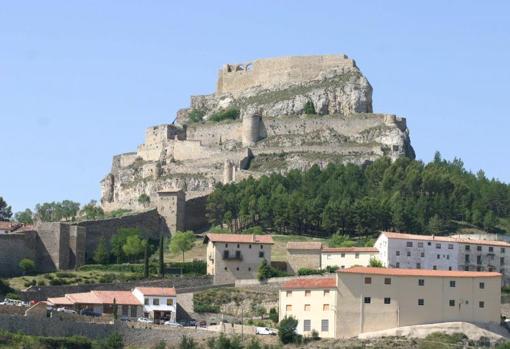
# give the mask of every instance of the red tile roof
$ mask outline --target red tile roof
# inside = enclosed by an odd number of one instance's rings
[[[131,291],[91,291],[100,302],[100,304],[113,304],[113,300],[115,299],[116,304],[123,305],[141,305],[140,301],[133,295]]]
[[[287,245],[287,249],[304,250],[319,250],[323,247],[321,242],[307,241],[294,241],[292,242],[288,242]]]
[[[322,250],[325,252],[331,252],[352,253],[377,253],[379,252],[377,248],[373,247],[337,247],[333,248],[329,247],[324,247]]]
[[[81,304],[102,304],[101,300],[92,292],[85,292],[83,293],[76,293],[66,294],[65,297],[69,299],[74,305],[76,303]]]
[[[368,275],[395,276],[413,276],[436,277],[450,277],[461,278],[465,277],[469,278],[474,277],[501,277],[501,274],[496,272],[484,272],[462,271],[433,270],[427,269],[414,269],[392,268],[359,267],[350,267],[352,268],[338,270],[337,273],[367,274]]]
[[[332,277],[326,278],[303,278],[293,279],[286,282],[282,284],[282,289],[323,289],[336,288],[336,278]]]
[[[445,236],[423,235],[389,232],[381,232],[389,238],[393,239],[416,240],[426,240],[442,242],[453,242],[465,244],[488,245],[492,246],[509,247],[510,249],[510,243],[502,241],[488,240],[481,240],[465,238],[451,237]]]
[[[175,288],[150,287],[136,287],[135,289],[139,290],[144,296],[162,296],[171,297],[176,296],[176,292]]]
[[[273,240],[271,235],[259,235],[237,234],[224,234],[210,233],[206,235],[204,241],[205,243],[209,241],[213,242],[232,243],[248,243],[269,244],[273,244]]]
[[[72,305],[74,304],[71,300],[66,297],[53,297],[47,299],[48,303],[50,303],[54,305]]]
[[[9,232],[14,230],[22,226],[22,224],[16,222],[6,221],[0,221],[0,230],[8,231]]]

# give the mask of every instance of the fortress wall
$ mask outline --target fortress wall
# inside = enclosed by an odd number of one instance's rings
[[[40,241],[38,259],[37,265],[44,266],[49,270],[60,269],[64,269],[68,268],[69,262],[69,227],[62,223],[58,222],[41,222],[36,225],[37,232]]]
[[[200,196],[187,200],[186,199],[185,210],[186,213],[185,218],[185,230],[194,230],[210,226],[206,216],[206,208],[207,200],[208,196]]]
[[[137,153],[133,152],[134,153],[128,153],[119,155],[119,163],[121,167],[125,167],[129,166],[134,163],[137,157]]]
[[[237,142],[241,142],[241,121],[232,121],[234,122],[211,124],[213,123],[190,125],[187,129],[187,139],[192,140],[201,141],[202,145],[207,146],[217,146],[222,142],[232,140]]]
[[[346,55],[326,55],[322,56],[307,56],[281,57],[257,60],[241,64],[226,65],[220,70],[218,79],[216,95],[222,95],[228,93],[235,95],[247,89],[257,86],[268,89],[279,85],[291,83],[298,83],[304,81],[316,79],[321,72],[336,68],[338,69],[355,67],[355,63],[352,59],[348,59]]]
[[[142,144],[138,146],[137,155],[137,157],[141,157],[144,161],[156,161],[160,159],[161,154],[165,147],[167,143],[166,141],[161,143],[146,144]]]
[[[22,269],[18,266],[20,260],[24,258],[30,259],[37,263],[35,235],[36,233],[32,231],[18,233],[0,234],[0,277],[8,277],[22,274]]]
[[[192,160],[206,158],[210,157],[212,155],[218,153],[206,147],[201,146],[201,141],[197,140],[188,140],[186,141],[176,141],[174,145],[174,149],[173,154],[175,160]]]

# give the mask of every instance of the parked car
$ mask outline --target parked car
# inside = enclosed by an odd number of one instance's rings
[[[164,325],[172,327],[182,327],[184,326],[176,322],[170,321],[166,321],[165,320]]]
[[[95,310],[88,308],[87,308],[80,311],[80,315],[96,317],[99,317],[103,314],[99,313],[93,311]]]
[[[64,307],[59,307],[61,308],[57,308],[57,312],[61,312],[71,314],[76,314],[76,311],[71,309],[68,309]]]
[[[265,327],[256,327],[256,334],[261,335],[276,335],[277,333],[273,330],[269,328]]]
[[[199,322],[199,327],[207,327],[207,322],[203,320]]]
[[[139,317],[137,320],[137,322],[146,323],[153,323],[153,321],[147,318],[143,317]]]

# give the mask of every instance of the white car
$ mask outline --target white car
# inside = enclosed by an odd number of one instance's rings
[[[165,321],[164,324],[165,325],[172,327],[183,327],[182,325],[176,322],[169,321]]]
[[[273,330],[269,328],[265,327],[256,327],[256,334],[261,335],[275,335],[277,334],[276,331]]]
[[[146,323],[153,323],[153,321],[147,318],[143,317],[139,317],[137,320],[137,322]]]
[[[76,311],[71,309],[68,309],[64,307],[59,307],[61,308],[57,308],[57,312],[61,312],[71,314],[76,314]]]

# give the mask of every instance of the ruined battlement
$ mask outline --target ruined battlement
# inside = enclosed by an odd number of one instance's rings
[[[344,54],[337,55],[303,56],[294,56],[259,59],[250,62],[239,64],[226,64],[220,69],[217,83],[216,96],[227,94],[237,95],[242,92],[254,87],[259,87],[263,89],[271,89],[282,85],[299,83],[319,79],[321,74],[332,69],[342,70],[351,69],[356,67],[354,60],[350,59]]]

